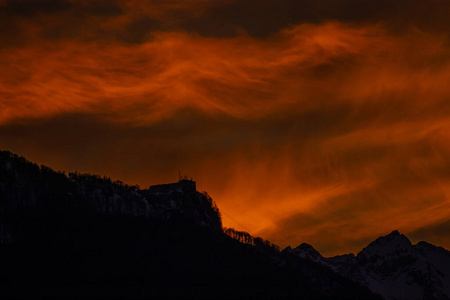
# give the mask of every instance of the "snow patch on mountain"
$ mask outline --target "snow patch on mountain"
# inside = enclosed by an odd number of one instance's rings
[[[322,257],[318,251],[308,244],[303,244],[293,249],[292,253],[299,257],[310,260],[328,267],[337,273],[367,287],[372,291],[383,296],[384,299],[393,300],[438,299],[450,299],[450,252],[442,248],[423,242],[413,245],[407,237],[396,230],[387,235],[380,237],[371,243],[356,255],[349,254],[326,258]]]
[[[361,260],[369,261],[373,263],[384,263],[384,259],[387,257],[396,257],[404,255],[412,255],[413,248],[411,243],[408,238],[396,230],[386,236],[380,237],[371,243],[366,247],[358,254],[358,258]]]
[[[322,263],[324,258],[323,258],[319,252],[310,245],[306,243],[302,243],[302,244],[292,250],[292,254],[293,253],[299,257],[305,258],[313,261],[318,263]]]

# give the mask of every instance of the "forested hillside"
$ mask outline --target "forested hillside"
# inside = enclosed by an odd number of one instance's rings
[[[222,228],[219,209],[207,193],[201,193],[181,183],[144,189],[95,175],[56,172],[47,167],[34,164],[19,156],[3,150],[0,155],[0,295],[4,298],[133,298],[164,297],[232,299],[247,298],[280,299],[379,299],[367,289],[337,274],[326,267],[288,253],[281,253],[276,245],[240,231]]]

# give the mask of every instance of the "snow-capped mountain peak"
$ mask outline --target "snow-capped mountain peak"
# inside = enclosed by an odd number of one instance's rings
[[[360,252],[357,256],[359,260],[367,262],[371,261],[373,262],[378,259],[384,259],[388,257],[394,258],[403,255],[409,255],[413,249],[412,244],[408,238],[396,230],[391,233],[385,236],[380,237],[371,243]]]
[[[291,250],[296,256],[311,260],[316,262],[320,262],[324,259],[323,258],[319,252],[312,246],[311,245],[306,243],[302,243],[302,244]]]
[[[297,256],[317,262],[327,266],[339,274],[365,286],[374,292],[380,294],[384,299],[395,300],[430,299],[450,299],[450,252],[440,247],[424,242],[413,245],[407,237],[396,230],[389,234],[376,239],[355,256],[350,254],[327,258],[323,258],[311,245],[303,244],[291,251]]]

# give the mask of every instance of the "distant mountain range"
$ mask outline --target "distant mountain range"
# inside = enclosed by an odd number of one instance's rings
[[[371,243],[358,254],[324,258],[311,245],[303,244],[293,249],[289,247],[282,251],[272,243],[244,232],[222,228],[219,208],[206,192],[198,193],[194,181],[183,179],[175,183],[154,186],[144,189],[96,175],[56,172],[47,167],[38,165],[7,151],[0,151],[0,299],[10,298],[145,299],[152,298],[243,299],[449,299],[450,256],[447,250],[422,242],[413,246],[405,236],[396,231]]]
[[[347,278],[366,286],[375,293],[382,295],[384,299],[449,299],[450,291],[450,252],[442,248],[423,242],[413,245],[406,236],[396,231],[385,236],[380,237],[371,243],[356,255],[350,254],[326,258],[322,257],[313,247],[307,244],[302,244],[294,249],[288,248],[283,251],[328,267],[337,273]]]

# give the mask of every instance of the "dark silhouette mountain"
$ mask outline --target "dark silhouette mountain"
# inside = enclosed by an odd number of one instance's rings
[[[219,210],[208,194],[197,192],[194,181],[184,180],[171,184],[153,186],[143,189],[95,175],[56,172],[45,166],[39,166],[7,151],[0,151],[0,298],[79,298],[84,299],[107,298],[140,298],[253,299],[380,299],[367,288],[337,273],[328,267],[285,251],[280,253],[277,246],[267,241],[233,229],[223,229]]]
[[[381,237],[371,243],[356,255],[350,254],[327,258],[322,257],[317,251],[310,246],[301,245],[294,249],[284,250],[302,258],[321,264],[350,279],[366,286],[374,292],[380,294],[386,299],[392,300],[439,299],[450,299],[450,252],[442,248],[423,242],[413,245],[406,236],[396,231]]]

